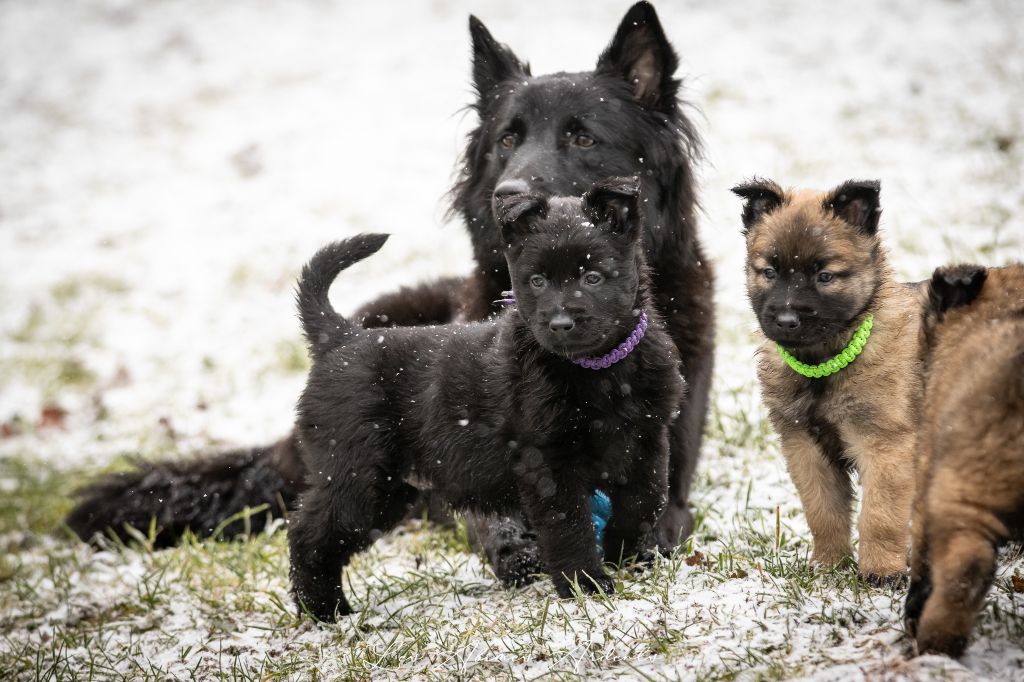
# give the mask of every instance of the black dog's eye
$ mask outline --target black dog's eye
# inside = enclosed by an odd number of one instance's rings
[[[775,270],[770,267],[766,267],[762,272],[765,279],[772,280],[776,278],[777,274]]]
[[[600,284],[603,282],[604,278],[599,272],[591,271],[584,274],[583,279],[584,283],[591,286],[595,286]]]
[[[546,284],[546,278],[540,275],[533,275],[529,281],[531,286],[536,289],[542,289]]]
[[[518,135],[511,133],[506,133],[501,137],[499,141],[500,144],[503,148],[510,149],[517,145],[518,139]]]
[[[818,273],[817,280],[822,283],[827,283],[833,280],[833,274],[827,271],[823,271]]]
[[[595,142],[594,138],[588,135],[584,134],[577,134],[573,139],[573,144],[578,147],[585,148],[589,148],[594,146]]]

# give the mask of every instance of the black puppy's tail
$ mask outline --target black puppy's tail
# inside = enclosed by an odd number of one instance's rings
[[[383,246],[389,235],[383,234],[363,234],[352,238],[332,243],[320,249],[304,267],[301,274],[296,297],[301,321],[312,355],[318,357],[343,343],[344,337],[355,328],[354,324],[337,313],[330,304],[328,293],[333,281],[341,271],[374,254]]]

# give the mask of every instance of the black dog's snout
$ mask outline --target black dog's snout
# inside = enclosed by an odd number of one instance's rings
[[[793,330],[797,329],[800,325],[800,318],[798,314],[791,310],[786,310],[777,314],[775,320],[776,326],[784,329]]]
[[[510,179],[502,181],[494,188],[494,197],[524,193],[530,191],[530,186],[525,180],[519,179]]]
[[[570,316],[563,312],[557,314],[550,320],[549,327],[552,332],[563,333],[569,332],[574,328],[575,324],[573,320]]]

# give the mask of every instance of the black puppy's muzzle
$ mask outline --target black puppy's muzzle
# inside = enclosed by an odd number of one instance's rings
[[[553,335],[557,336],[566,334],[572,331],[575,327],[575,322],[571,316],[562,312],[553,316],[549,322],[548,326]]]

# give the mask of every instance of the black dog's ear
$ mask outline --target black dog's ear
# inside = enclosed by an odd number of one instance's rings
[[[508,47],[497,42],[482,22],[474,16],[470,14],[469,25],[473,49],[473,80],[478,94],[481,99],[500,83],[513,77],[530,75],[529,64],[524,65]]]
[[[824,208],[832,211],[846,222],[868,235],[874,235],[877,230],[881,210],[880,205],[880,182],[876,180],[868,181],[851,181],[846,182],[832,190],[824,201]]]
[[[971,303],[981,291],[987,276],[987,271],[984,266],[964,264],[964,265],[938,267],[934,272],[928,289],[929,306],[934,313],[943,313],[951,308]]]
[[[611,43],[599,57],[597,65],[598,71],[626,79],[633,87],[634,96],[646,106],[667,111],[675,107],[679,81],[673,77],[678,65],[678,57],[666,38],[654,8],[649,2],[641,1],[632,6],[623,18]]]
[[[500,225],[503,241],[507,244],[514,244],[530,231],[530,225],[533,218],[546,216],[548,205],[547,198],[543,194],[526,192],[508,195],[495,195],[493,208],[497,219]]]
[[[640,186],[639,179],[635,176],[606,178],[595,183],[583,196],[583,211],[597,224],[607,225],[610,230],[634,238],[638,235],[640,221],[639,200]]]
[[[744,235],[765,215],[779,207],[783,202],[783,190],[778,184],[770,180],[756,177],[749,181],[735,186],[730,190],[745,200],[744,207],[742,213],[743,231]]]

